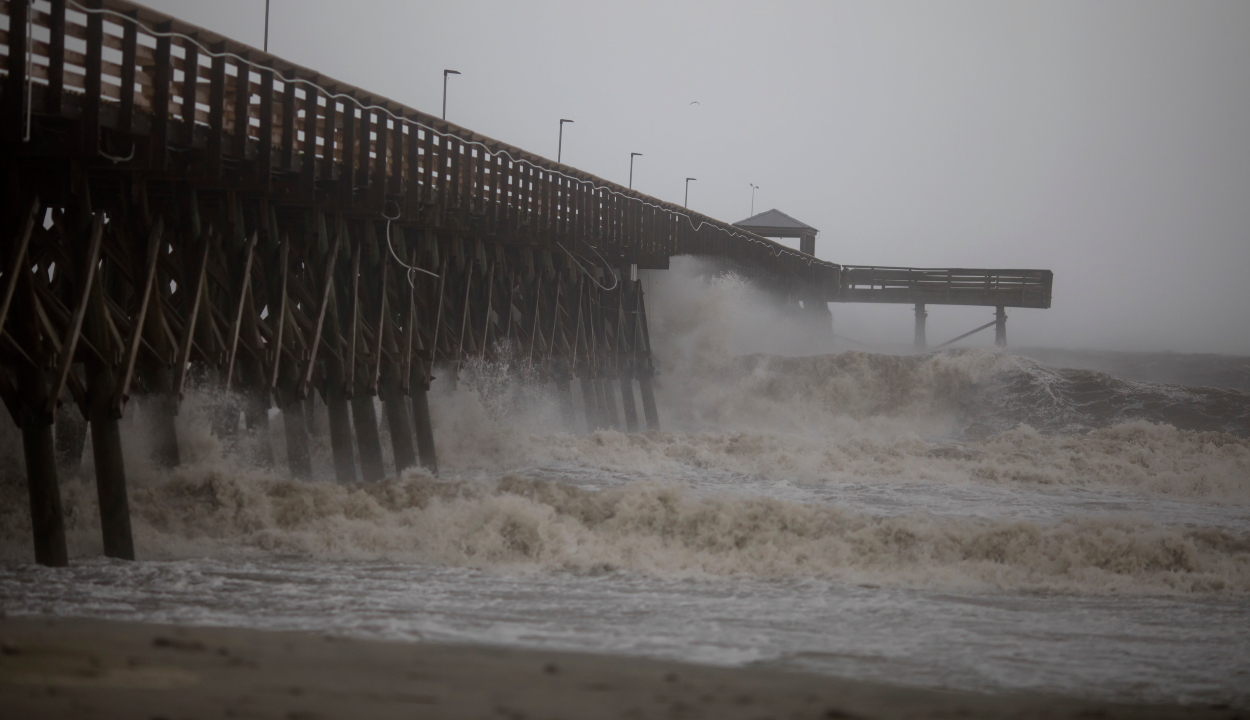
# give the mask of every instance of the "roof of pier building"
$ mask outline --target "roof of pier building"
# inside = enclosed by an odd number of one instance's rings
[[[792,217],[776,209],[771,209],[734,223],[735,226],[750,230],[756,234],[764,237],[785,238],[793,238],[814,237],[819,231],[815,228]]]

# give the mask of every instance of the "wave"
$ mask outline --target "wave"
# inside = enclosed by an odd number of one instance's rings
[[[1212,527],[1167,527],[1134,518],[1082,517],[1049,523],[932,517],[920,514],[886,517],[853,512],[835,505],[726,494],[699,494],[679,484],[643,481],[598,491],[511,473],[492,481],[441,481],[416,471],[375,485],[344,486],[293,481],[270,475],[187,471],[133,492],[135,534],[141,557],[154,559],[255,550],[336,559],[384,558],[515,571],[556,569],[585,573],[628,571],[675,578],[752,577],[827,577],[851,582],[923,587],[1058,592],[1245,595],[1250,592],[1250,534]],[[66,494],[73,539],[80,546],[93,528],[89,489],[84,485]],[[6,519],[4,547],[12,548],[25,533]]]

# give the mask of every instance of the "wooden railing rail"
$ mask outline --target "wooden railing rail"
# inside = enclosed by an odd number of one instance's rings
[[[84,148],[106,162],[121,160],[142,167],[148,175],[178,168],[178,176],[256,184],[292,183],[307,201],[414,218],[430,206],[460,211],[474,218],[488,218],[500,240],[543,245],[554,236],[598,245],[613,262],[666,266],[669,255],[722,254],[829,287],[837,287],[837,267],[743,230],[523,150],[367,92],[220,35],[123,0],[5,0],[0,65],[7,76],[2,86],[9,138],[26,119],[67,118],[82,122]],[[34,105],[22,100],[29,90]]]

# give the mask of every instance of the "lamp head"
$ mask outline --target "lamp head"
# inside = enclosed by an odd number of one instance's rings
[[[455,70],[445,69],[444,72],[444,76],[453,75],[451,74],[457,75],[461,74],[460,72]]]

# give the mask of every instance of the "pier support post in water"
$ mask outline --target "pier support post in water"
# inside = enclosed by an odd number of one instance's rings
[[[579,378],[579,385],[582,397],[587,431],[592,432],[601,427],[597,395],[593,380],[589,376],[589,372],[583,372]]]
[[[659,430],[660,428],[657,409],[652,384],[651,374],[647,372],[639,374],[639,382],[644,412],[648,429],[653,430]]]
[[[372,397],[357,392],[350,402],[355,430],[360,461],[362,479],[366,482],[378,482],[384,478],[385,474],[377,420]]]
[[[63,403],[57,410],[55,418],[55,441],[58,466],[73,474],[80,468],[88,429],[87,422],[80,412],[77,405],[71,401]]]
[[[286,441],[289,471],[294,477],[307,480],[312,480],[311,455],[306,420],[305,402],[293,397],[282,398],[281,411],[283,415],[284,432]]]
[[[350,483],[355,481],[355,455],[353,447],[352,428],[344,388],[341,382],[327,381],[325,388],[324,398],[327,409],[329,428],[336,480],[340,483]]]
[[[1003,347],[1007,347],[1006,323],[1007,317],[1004,306],[996,306],[995,321],[995,340],[996,346]]]
[[[421,465],[434,474],[438,474],[438,466],[428,399],[428,379],[423,363],[413,363],[412,377],[410,381],[410,402],[418,453]]]
[[[609,429],[620,429],[620,424],[615,395],[615,390],[610,378],[603,378],[595,381],[596,386],[602,399],[600,408],[605,427]]]
[[[62,506],[58,480],[51,417],[45,413],[47,389],[46,371],[21,365],[17,373],[17,382],[22,396],[18,415],[14,419],[20,426],[22,432],[36,563],[57,568],[68,566],[68,560]]]
[[[116,392],[116,383],[112,367],[102,364],[93,368],[88,391],[88,415],[92,442],[104,553],[106,557],[135,560],[128,503],[126,479],[118,421],[113,402]]]
[[[558,399],[565,428],[571,432],[575,432],[575,409],[570,386],[571,376],[564,363],[557,359],[553,372],[553,379],[557,392]]]
[[[632,371],[623,368],[618,374],[619,384],[622,400],[622,407],[627,431],[632,433],[638,431],[638,418],[632,383]]]
[[[915,310],[914,352],[922,353],[927,350],[926,327],[927,311],[924,303],[915,303]]]
[[[416,465],[416,455],[413,445],[413,433],[408,415],[408,409],[403,397],[397,390],[387,391],[384,406],[390,431],[395,471],[397,475],[405,469]]]

